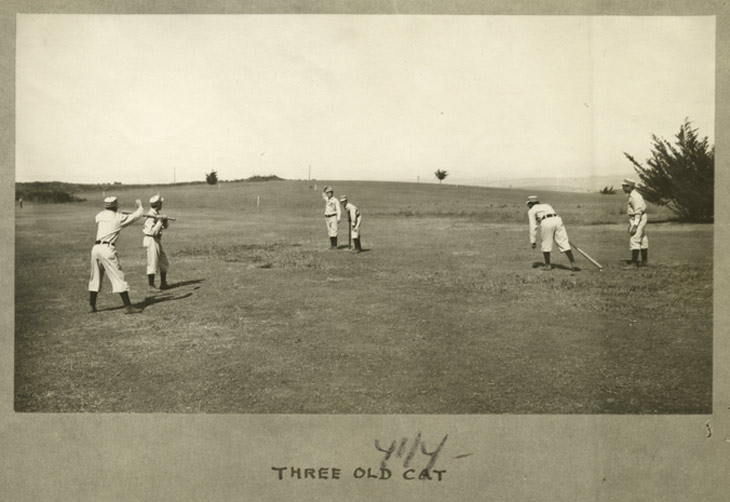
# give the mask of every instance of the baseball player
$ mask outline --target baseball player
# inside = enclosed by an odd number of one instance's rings
[[[628,229],[630,237],[629,242],[629,246],[632,254],[631,261],[625,268],[630,269],[648,265],[648,239],[646,235],[646,226],[648,219],[646,211],[647,207],[645,202],[642,196],[636,188],[636,181],[627,178],[622,181],[622,190],[627,194],[628,204],[627,212],[629,217],[629,225]],[[641,256],[641,261],[639,261],[639,253]]]
[[[158,193],[149,199],[150,205],[150,209],[147,214],[143,227],[143,245],[147,250],[147,266],[146,271],[148,279],[148,284],[151,291],[155,290],[155,276],[159,271],[160,277],[160,290],[168,289],[169,287],[166,280],[169,263],[161,242],[163,229],[167,229],[169,224],[167,218],[161,215],[161,211],[164,200]]]
[[[529,237],[532,248],[536,249],[536,239],[538,227],[542,238],[541,248],[544,258],[543,270],[552,270],[551,259],[551,253],[554,241],[557,245],[560,251],[564,253],[568,257],[572,271],[578,271],[580,270],[576,265],[569,241],[567,233],[562,220],[556,213],[551,205],[547,204],[541,204],[537,196],[531,195],[527,199],[529,228]]]
[[[105,271],[111,282],[113,292],[120,294],[125,307],[125,313],[129,314],[140,313],[141,309],[132,306],[128,293],[129,287],[125,280],[123,271],[117,255],[115,245],[121,229],[133,223],[142,217],[144,210],[140,199],[135,201],[136,209],[132,214],[123,214],[117,211],[118,207],[118,198],[111,196],[104,199],[104,210],[98,213],[95,218],[97,226],[96,240],[91,252],[91,274],[88,289],[90,293],[89,301],[92,313],[96,312],[96,304],[97,296],[100,290]]]
[[[330,240],[330,249],[333,250],[337,249],[338,224],[339,224],[341,217],[341,209],[338,200],[334,197],[334,193],[332,188],[326,185],[323,189],[323,197],[325,201],[325,218],[328,231],[328,235]]]
[[[360,229],[362,222],[362,217],[358,207],[348,201],[347,195],[342,195],[340,200],[348,217],[348,224],[350,235],[355,246],[350,249],[356,253],[362,252],[360,236]]]

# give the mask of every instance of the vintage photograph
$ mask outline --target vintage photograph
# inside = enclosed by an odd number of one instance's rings
[[[715,129],[715,19],[711,16],[140,15],[72,14],[18,14],[16,24],[15,81],[15,234],[13,407],[16,413],[118,413],[351,415],[693,415],[713,413],[713,280]]]

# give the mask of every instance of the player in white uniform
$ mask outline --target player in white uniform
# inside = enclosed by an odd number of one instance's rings
[[[150,198],[150,203],[151,207],[147,214],[143,228],[143,245],[147,250],[147,264],[146,271],[148,279],[148,284],[151,291],[155,290],[154,282],[156,273],[160,273],[160,290],[168,289],[167,276],[167,272],[169,268],[169,263],[161,241],[162,239],[162,230],[168,228],[168,222],[167,218],[161,216],[161,211],[164,199],[158,194]]]
[[[116,197],[111,196],[104,199],[105,210],[97,214],[95,219],[97,226],[96,240],[91,252],[91,274],[88,289],[90,293],[89,301],[92,313],[96,312],[96,304],[97,296],[101,288],[104,272],[109,277],[114,293],[119,293],[125,306],[125,313],[129,314],[138,313],[143,310],[132,306],[128,293],[129,287],[125,280],[123,271],[117,255],[117,251],[115,245],[121,229],[133,223],[142,217],[144,210],[140,199],[135,201],[136,209],[132,214],[123,214],[117,211],[118,207],[118,201]]]
[[[328,231],[328,235],[330,240],[330,249],[337,249],[338,224],[339,224],[341,217],[341,210],[339,202],[333,195],[333,189],[326,185],[323,190],[323,197],[325,201],[325,218]]]
[[[544,263],[543,270],[552,270],[551,259],[551,253],[554,241],[557,245],[560,251],[564,253],[568,257],[572,271],[578,271],[580,270],[576,265],[569,241],[567,233],[562,220],[549,204],[541,204],[537,196],[532,195],[528,197],[527,203],[528,207],[529,238],[532,248],[536,249],[536,240],[538,227],[542,238],[541,248],[544,258]]]
[[[646,227],[648,219],[646,212],[647,208],[646,204],[642,196],[636,188],[636,181],[627,178],[622,181],[622,190],[627,194],[628,204],[627,212],[629,217],[629,226],[628,230],[630,235],[629,244],[632,255],[631,262],[624,268],[631,269],[648,265],[648,239],[646,235]],[[639,253],[641,256],[641,261],[639,261]]]
[[[360,229],[362,222],[362,216],[357,206],[349,202],[347,196],[343,195],[340,200],[343,205],[348,218],[350,236],[353,241],[353,246],[351,250],[356,253],[362,252],[361,243]]]

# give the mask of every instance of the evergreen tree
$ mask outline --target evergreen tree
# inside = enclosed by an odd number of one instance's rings
[[[651,158],[646,160],[647,167],[643,166],[625,151],[624,154],[633,165],[643,184],[639,190],[647,201],[667,207],[678,215],[681,220],[692,222],[711,222],[714,217],[714,146],[710,145],[707,137],[700,139],[696,128],[692,128],[690,120],[686,119],[676,137],[675,145],[652,134],[653,146]]]

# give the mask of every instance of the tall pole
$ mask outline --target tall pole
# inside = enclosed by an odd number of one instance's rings
[[[311,180],[311,163],[309,166],[308,177],[308,181]]]
[[[176,184],[176,166],[174,166],[173,177],[173,184]]]

